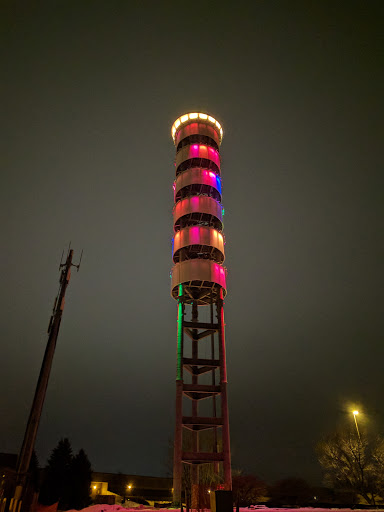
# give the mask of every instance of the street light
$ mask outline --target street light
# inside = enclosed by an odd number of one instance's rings
[[[357,416],[359,413],[359,411],[355,410],[354,409],[353,413],[355,424],[359,440],[361,443],[361,438],[358,426],[357,420]]]

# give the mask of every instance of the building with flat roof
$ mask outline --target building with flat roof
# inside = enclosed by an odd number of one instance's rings
[[[92,472],[91,494],[92,500],[99,501],[98,496],[115,496],[117,501],[121,496],[124,499],[138,502],[145,501],[151,504],[172,501],[172,478],[168,478],[148,476],[132,475],[116,473]]]

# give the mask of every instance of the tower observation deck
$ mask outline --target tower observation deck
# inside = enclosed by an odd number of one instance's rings
[[[176,148],[173,219],[174,235],[172,247],[173,267],[171,275],[171,295],[178,303],[176,391],[176,417],[174,444],[173,503],[182,502],[182,476],[184,463],[189,466],[192,486],[192,508],[200,508],[199,465],[211,463],[211,470],[222,489],[231,490],[231,471],[224,327],[224,298],[226,294],[226,270],[223,265],[225,257],[224,245],[221,170],[221,161],[219,150],[223,135],[223,130],[219,122],[209,115],[201,113],[190,113],[179,117],[172,126],[172,136]]]

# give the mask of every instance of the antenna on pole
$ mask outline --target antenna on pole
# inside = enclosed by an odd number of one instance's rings
[[[75,263],[73,266],[77,268],[77,271],[79,271],[83,255],[83,251],[82,249],[79,262],[76,266]]]
[[[82,252],[79,263],[76,265],[72,263],[74,251],[70,248],[71,244],[69,245],[65,262],[63,262],[64,249],[62,253],[59,268],[60,273],[59,284],[59,290],[53,306],[53,311],[49,322],[48,331],[48,339],[44,356],[41,367],[33,401],[17,465],[17,479],[12,511],[16,509],[23,495],[23,490],[26,486],[26,481],[37,434],[52,365],[55,350],[65,303],[64,300],[67,287],[69,283],[71,274],[70,270],[73,265],[79,270],[82,257]]]

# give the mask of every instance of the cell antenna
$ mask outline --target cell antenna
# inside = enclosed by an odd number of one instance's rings
[[[16,487],[13,504],[14,511],[22,498],[25,487],[31,459],[35,444],[38,429],[47,389],[55,350],[65,303],[64,298],[70,279],[71,274],[70,270],[72,266],[80,267],[81,257],[78,266],[72,263],[74,251],[69,246],[65,262],[63,262],[64,251],[63,251],[59,267],[60,274],[59,283],[59,291],[54,303],[53,311],[49,322],[48,333],[48,338],[32,405],[17,465],[17,476]]]

